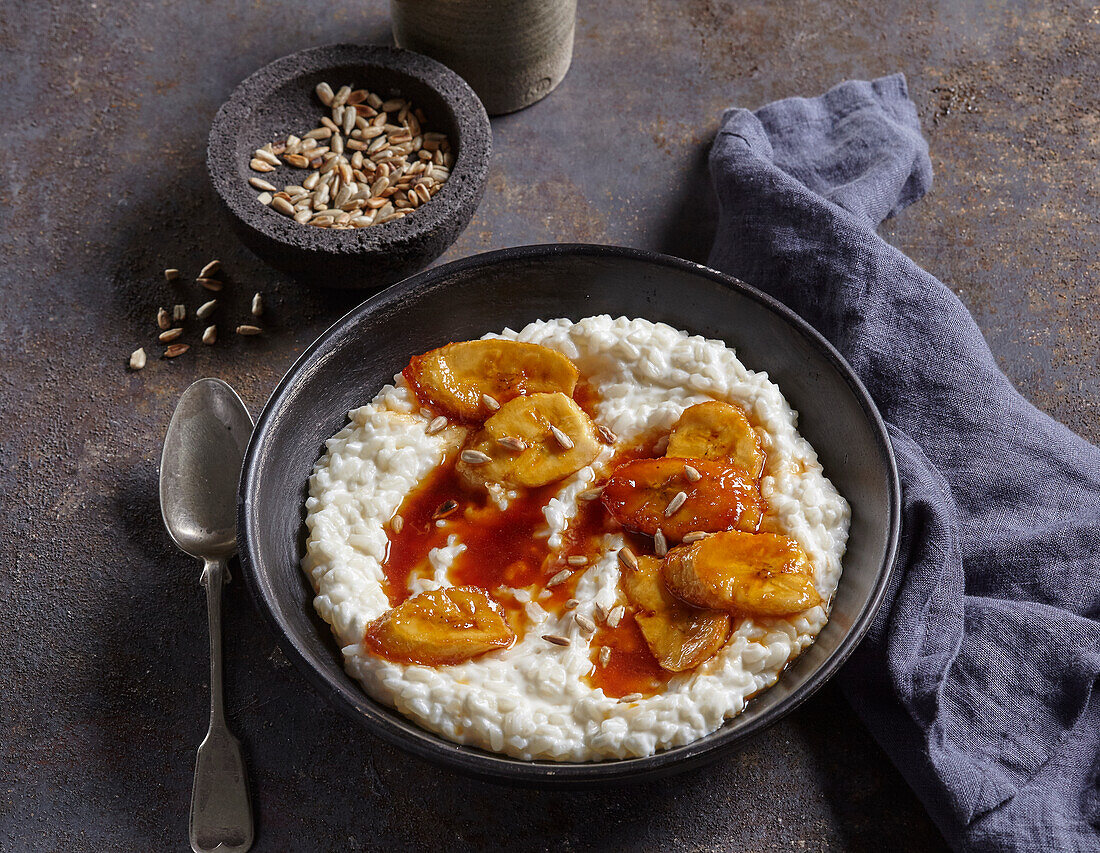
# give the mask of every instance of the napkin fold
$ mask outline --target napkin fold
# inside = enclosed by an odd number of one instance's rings
[[[903,535],[894,579],[872,629],[842,673],[842,685],[852,705],[913,787],[952,846],[971,851],[1099,850],[1100,846],[1100,696],[1093,692],[1100,666],[1100,451],[1026,401],[1002,374],[971,316],[950,289],[875,234],[876,225],[922,197],[933,180],[928,151],[902,74],[842,84],[819,97],[782,99],[755,111],[732,109],[725,113],[709,159],[721,210],[710,264],[779,298],[823,333],[842,353],[868,388],[888,425],[903,487]]]

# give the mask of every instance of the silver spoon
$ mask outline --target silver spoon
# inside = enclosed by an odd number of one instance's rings
[[[187,554],[205,561],[200,581],[206,587],[210,644],[210,722],[208,732],[197,752],[188,837],[195,853],[247,851],[253,843],[253,820],[244,759],[239,741],[229,731],[225,722],[222,678],[221,594],[229,575],[226,562],[236,551],[236,492],[243,456],[254,423],[234,389],[220,379],[199,379],[185,390],[171,419],[162,453],[160,477],[160,501],[163,520],[173,541]]]

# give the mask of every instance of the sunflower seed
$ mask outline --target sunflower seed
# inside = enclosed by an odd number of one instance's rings
[[[542,639],[552,644],[559,646],[566,647],[570,645],[570,639],[556,635],[546,634],[548,635],[542,635]]]
[[[254,151],[254,158],[267,163],[272,166],[278,166],[279,164],[278,158],[270,151],[262,148]]]
[[[366,99],[368,95],[367,89],[357,89],[350,93],[345,102],[349,104],[355,105],[363,103]]]
[[[264,192],[257,196],[257,200],[261,203],[265,205],[270,205],[273,200],[273,195],[269,192]]]
[[[343,105],[352,91],[351,87],[344,85],[336,93],[330,105],[333,107],[339,107]]]
[[[460,457],[463,462],[473,465],[479,465],[487,463],[491,461],[491,457],[480,451],[468,449],[461,452]]]
[[[686,492],[680,491],[670,500],[664,511],[664,515],[666,518],[670,517],[678,511],[685,503],[687,499],[687,495]]]
[[[215,325],[210,325],[204,329],[201,340],[203,344],[210,345],[214,344],[216,342],[217,334],[217,330]]]
[[[339,133],[340,127],[336,121],[327,117],[322,117],[320,120],[323,127],[329,130],[333,134]],[[333,112],[342,116],[343,112],[340,108],[336,108]]]
[[[427,426],[425,430],[426,434],[431,435],[437,433],[448,425],[448,419],[444,416],[440,415],[433,418]]]
[[[271,172],[275,170],[275,167],[263,160],[255,158],[250,160],[249,166],[252,170],[260,172]]]
[[[139,348],[130,355],[129,364],[130,369],[137,371],[142,369],[146,366],[147,360],[147,356],[144,348]]]
[[[257,189],[270,192],[274,192],[278,190],[274,185],[267,181],[256,176],[251,176],[249,180],[250,185]]]
[[[566,561],[568,565],[575,566],[585,566],[588,562],[588,558],[582,555],[570,555]]]
[[[205,319],[212,314],[217,305],[217,299],[213,299],[204,303],[196,310],[195,314],[198,319]]]
[[[251,303],[251,312],[254,316],[258,317],[263,314],[263,303],[261,294],[258,292],[254,294]]]
[[[173,307],[173,322],[183,322],[186,318],[186,306],[183,304],[175,304]]]
[[[308,209],[300,210],[294,215],[294,220],[302,224],[306,224],[311,219],[312,212]]]
[[[509,450],[517,452],[521,452],[527,449],[527,444],[521,439],[510,436],[503,436],[497,439],[497,443]]]
[[[626,694],[618,699],[618,703],[631,703],[642,699],[644,694],[635,692],[635,693]]]
[[[179,278],[180,274],[180,270],[173,268],[169,268],[164,270],[163,274],[165,279],[170,282],[175,280]]]
[[[586,616],[578,612],[579,613],[574,613],[573,619],[585,634],[593,634],[596,630],[596,626],[594,622]]]
[[[601,604],[595,603],[593,609],[593,614],[597,621],[601,622],[606,621],[609,611],[610,610]]]
[[[458,502],[452,499],[450,499],[440,504],[440,505],[433,514],[433,519],[442,519],[454,513],[458,508]]]
[[[190,347],[186,344],[172,344],[167,347],[164,353],[164,357],[169,358],[174,358],[187,352]]]
[[[276,196],[272,202],[271,207],[278,212],[288,216],[293,216],[295,212],[295,208],[287,199]]]
[[[708,537],[710,533],[702,531],[693,531],[682,537],[681,542],[685,544],[690,544]]]
[[[627,569],[635,572],[638,568],[637,558],[630,549],[626,547],[621,547],[617,554],[619,562]]]
[[[524,606],[524,610],[527,617],[531,622],[538,624],[545,620],[546,614],[540,606],[534,601],[527,601]]]
[[[183,329],[176,327],[162,332],[158,335],[158,339],[160,342],[167,343],[178,339],[183,333]]]
[[[568,569],[563,569],[557,573],[547,581],[546,586],[548,588],[561,584],[568,580],[572,574]]]
[[[618,605],[609,612],[606,621],[607,625],[612,628],[617,628],[625,614],[625,607],[622,605]]]
[[[320,178],[319,173],[311,173],[302,183],[302,187],[306,190],[311,190],[315,189]]]
[[[171,324],[171,315],[162,307],[158,309],[157,316],[157,324],[159,328],[163,330],[168,329]]]
[[[607,444],[612,445],[618,441],[616,434],[607,427],[603,425],[597,425],[597,430],[602,440]]]
[[[357,112],[353,109],[345,109],[341,126],[345,135],[349,135],[356,125]]]
[[[550,425],[550,431],[554,438],[562,449],[569,450],[574,448],[574,443],[570,437],[555,425]]]
[[[261,334],[262,330],[261,328],[254,325],[243,324],[236,327],[236,334],[244,336],[253,336]]]
[[[690,465],[685,465],[683,471],[684,476],[691,482],[698,482],[702,477],[701,473],[694,467]]]
[[[606,667],[610,660],[611,650],[608,646],[602,646],[599,651],[599,659],[601,667]]]
[[[593,501],[599,499],[603,492],[603,486],[599,487],[593,488],[578,493],[577,498],[582,501]]]
[[[654,536],[654,551],[656,556],[663,557],[667,555],[668,551],[668,544],[665,535],[661,529],[658,529]]]
[[[566,601],[564,606],[566,610],[570,610],[577,607],[581,602],[575,598],[571,598]]]
[[[483,393],[481,396],[482,403],[491,411],[496,411],[500,409],[500,404],[497,400],[487,393]]]
[[[320,82],[315,88],[315,92],[322,103],[326,106],[331,106],[334,97],[334,93],[329,84],[325,82]]]
[[[310,160],[306,156],[299,154],[289,154],[284,156],[285,163],[297,168],[308,168]]]

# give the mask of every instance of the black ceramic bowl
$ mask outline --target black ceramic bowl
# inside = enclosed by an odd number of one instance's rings
[[[686,261],[630,249],[564,244],[515,248],[476,256],[424,271],[371,298],[340,320],[310,347],[283,378],[261,414],[246,455],[239,492],[238,539],[243,570],[257,605],[276,630],[284,649],[321,693],[371,732],[424,758],[485,778],[535,784],[591,785],[658,776],[713,760],[794,709],[835,673],[867,630],[883,596],[895,555],[899,524],[899,489],[894,461],[884,426],[865,389],[831,345],[789,309],[735,279]],[[749,368],[767,371],[799,414],[799,429],[817,451],[827,474],[853,507],[850,537],[830,620],[813,645],[782,673],[777,684],[749,703],[746,711],[703,739],[644,758],[593,763],[526,762],[447,742],[370,699],[344,671],[331,630],[314,614],[311,590],[299,567],[304,541],[304,504],[309,474],[327,439],[346,423],[347,411],[369,401],[417,352],[539,319],[582,317],[602,313],[646,318],[729,343]]]
[[[243,242],[262,259],[306,282],[327,287],[376,289],[417,271],[439,256],[460,234],[477,208],[484,190],[491,153],[491,131],[485,109],[471,88],[456,74],[435,60],[406,50],[380,46],[334,45],[301,51],[267,65],[242,82],[216,115],[208,140],[207,165],[213,184]],[[258,175],[278,187],[300,183],[306,172],[284,165],[269,173],[255,173],[248,167],[254,151],[262,145],[316,128],[322,115],[328,114],[315,95],[315,86],[324,80],[335,89],[347,84],[369,89],[383,98],[408,98],[426,114],[425,130],[447,133],[456,157],[449,179],[431,200],[405,217],[376,226],[347,230],[334,230],[303,225],[261,204],[247,178]]]

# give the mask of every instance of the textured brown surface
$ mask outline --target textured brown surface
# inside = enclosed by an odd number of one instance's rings
[[[383,3],[333,2],[321,8],[286,2],[38,4],[12,0],[0,18],[0,80],[4,94],[0,325],[0,427],[2,667],[0,679],[0,847],[7,849],[184,849],[193,752],[205,728],[205,623],[197,566],[173,548],[160,527],[154,487],[160,442],[176,397],[191,379],[212,374],[232,382],[255,412],[294,356],[356,297],[303,291],[254,260],[231,236],[206,180],[202,154],[212,114],[240,79],[273,58],[316,43],[389,40]],[[558,91],[529,110],[493,121],[496,152],[484,204],[445,259],[506,245],[563,240],[621,243],[704,259],[713,215],[703,158],[723,107],[821,91],[842,79],[905,71],[930,142],[937,183],[929,197],[883,229],[886,236],[959,291],[982,325],[1006,371],[1036,403],[1094,441],[1100,437],[1100,322],[1097,235],[1100,16],[1083,4],[982,2],[606,2],[581,4],[573,67]],[[900,778],[831,688],[725,764],[671,782],[614,793],[560,794],[508,791],[432,770],[364,736],[321,703],[279,653],[237,582],[227,592],[230,718],[249,751],[261,850],[512,846],[523,849],[937,849],[941,841]],[[222,341],[166,363],[154,341],[156,306],[203,301],[190,279],[212,257],[222,258],[230,278],[217,319]],[[256,289],[268,300],[264,336],[244,340],[229,334]],[[154,357],[141,374],[126,372],[127,354],[143,343]],[[159,272],[180,266],[186,277],[169,288]],[[198,323],[189,319],[187,340],[197,344]]]

